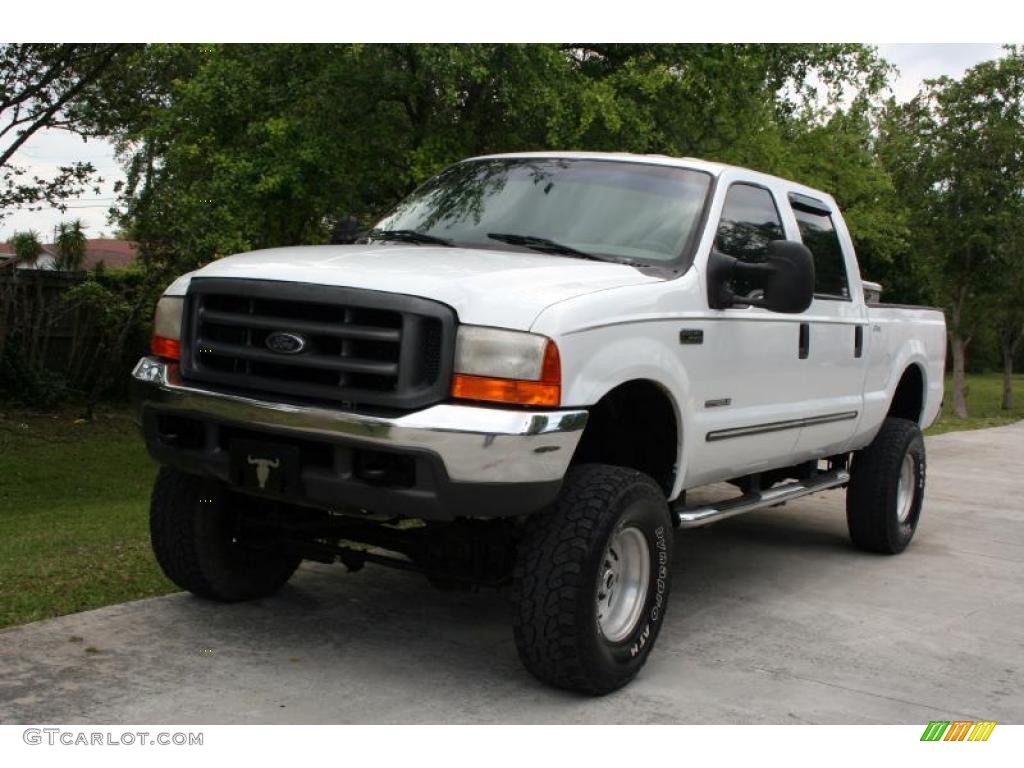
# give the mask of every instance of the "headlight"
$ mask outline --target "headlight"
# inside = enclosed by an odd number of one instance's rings
[[[461,326],[457,334],[452,396],[457,398],[528,405],[558,406],[560,402],[560,384],[561,378],[560,359],[557,347],[553,341],[543,336],[522,332],[474,326]]]
[[[180,340],[183,305],[183,296],[165,296],[160,298],[157,304],[154,320],[153,335],[151,341],[151,352],[155,355],[176,360],[180,358]]]

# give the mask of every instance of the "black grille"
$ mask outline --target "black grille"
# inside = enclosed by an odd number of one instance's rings
[[[358,405],[412,409],[443,400],[449,387],[456,317],[450,307],[425,299],[373,291],[286,282],[198,278],[190,283],[183,333],[182,374],[186,379],[217,383],[236,388]],[[305,343],[301,351],[290,355],[269,348],[267,338],[279,333],[294,334]]]

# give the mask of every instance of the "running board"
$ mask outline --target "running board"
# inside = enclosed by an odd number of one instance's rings
[[[833,470],[803,481],[796,481],[777,486],[770,489],[709,505],[693,507],[680,506],[673,509],[680,528],[692,528],[705,525],[740,514],[777,505],[814,493],[847,484],[851,478],[846,470]]]

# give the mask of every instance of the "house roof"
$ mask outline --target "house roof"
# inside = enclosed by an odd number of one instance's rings
[[[138,248],[137,243],[129,241],[113,239],[98,238],[87,240],[87,249],[83,264],[83,269],[90,270],[94,268],[96,264],[102,261],[107,269],[114,269],[126,267],[133,263],[136,259],[138,254]]]
[[[138,247],[136,242],[107,238],[93,238],[86,240],[86,252],[82,265],[82,270],[93,270],[98,263],[103,262],[107,269],[115,269],[127,267],[135,261],[138,255]],[[13,247],[7,243],[0,243],[0,261],[5,261],[4,257],[13,255],[14,251]],[[43,254],[56,255],[56,250],[54,244],[43,244]]]

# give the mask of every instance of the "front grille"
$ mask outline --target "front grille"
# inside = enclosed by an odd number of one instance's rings
[[[373,291],[286,282],[208,278],[195,278],[189,287],[183,331],[182,377],[265,393],[277,393],[311,399],[407,410],[442,401],[450,384],[456,316],[448,306],[422,298]],[[299,337],[305,346],[295,354],[272,350],[267,338],[278,339],[282,333]]]

